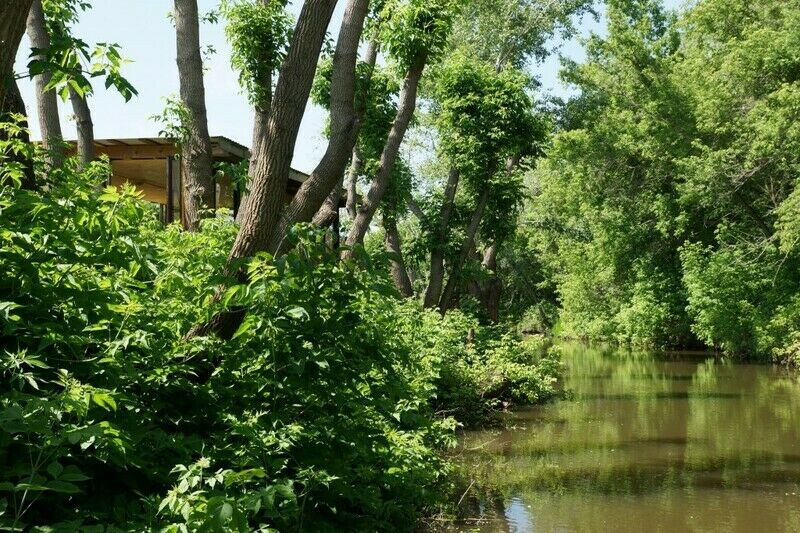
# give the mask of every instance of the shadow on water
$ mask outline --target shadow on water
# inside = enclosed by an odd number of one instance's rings
[[[800,383],[797,376],[768,366],[733,364],[703,353],[653,353],[565,344],[564,352],[567,369],[564,385],[569,399],[512,413],[508,430],[468,432],[461,437],[458,459],[469,487],[458,508],[463,520],[443,528],[447,531],[581,532],[586,531],[748,531],[800,531]]]

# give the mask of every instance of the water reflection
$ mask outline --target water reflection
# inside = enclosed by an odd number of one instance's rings
[[[564,381],[570,398],[552,405],[520,411],[513,415],[514,429],[468,433],[461,441],[460,460],[474,483],[460,506],[468,519],[451,529],[486,531],[800,531],[800,385],[795,375],[771,367],[725,363],[705,354],[663,354],[567,345],[563,347],[568,370]]]

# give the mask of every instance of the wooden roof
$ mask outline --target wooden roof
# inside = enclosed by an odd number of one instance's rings
[[[94,139],[97,154],[106,155],[112,160],[141,160],[166,159],[177,154],[175,140],[159,137],[149,138],[130,138]],[[248,148],[224,136],[212,136],[211,140],[212,144],[212,154],[215,160],[235,163],[250,158],[250,152]],[[288,188],[294,192],[308,179],[309,175],[291,168],[289,178],[295,184],[290,184]],[[71,144],[75,144],[75,141],[67,141]]]

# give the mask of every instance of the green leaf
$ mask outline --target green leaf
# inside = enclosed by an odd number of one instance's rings
[[[246,333],[252,329],[255,323],[255,317],[251,316],[246,317],[239,327],[236,331],[231,338],[234,339]]]
[[[71,483],[64,481],[58,480],[54,480],[46,483],[47,488],[51,489],[55,492],[67,494],[75,494],[81,492],[79,488],[75,485]]]
[[[107,410],[111,410],[116,411],[117,407],[116,403],[113,397],[107,393],[102,393],[94,392],[91,396],[93,402],[97,405]]]
[[[59,479],[63,481],[74,482],[78,482],[85,481],[91,479],[90,477],[83,474],[79,468],[73,465],[67,465],[59,477]]]
[[[61,464],[56,461],[54,461],[48,465],[46,470],[54,479],[59,478],[60,474],[63,472],[64,468]]]
[[[302,307],[298,306],[290,307],[286,312],[287,315],[295,319],[308,319],[309,315],[307,311]]]

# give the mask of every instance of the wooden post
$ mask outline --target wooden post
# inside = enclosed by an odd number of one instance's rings
[[[180,218],[183,211],[182,206],[182,185],[180,165],[174,155],[169,155],[166,160],[167,162],[167,177],[166,219],[167,224],[174,222],[176,218]]]
[[[173,199],[174,197],[173,182],[174,184],[173,175],[173,156],[171,155],[167,157],[167,179],[166,188],[167,192],[166,203],[166,212],[165,221],[167,225],[174,221],[174,203]]]

